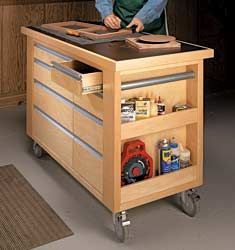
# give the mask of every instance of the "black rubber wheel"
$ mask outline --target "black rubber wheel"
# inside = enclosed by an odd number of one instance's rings
[[[200,197],[196,192],[192,190],[188,190],[188,191],[183,192],[180,194],[180,198],[182,209],[187,215],[191,217],[195,217],[197,214],[200,208]]]
[[[130,226],[128,222],[125,226],[125,221],[122,220],[122,216],[120,214],[116,214],[115,216],[114,214],[114,228],[116,236],[119,241],[123,243],[127,241],[129,239],[130,231]],[[129,222],[127,219],[125,220]]]
[[[35,142],[34,142],[33,146],[33,150],[34,154],[37,158],[42,158],[44,153],[44,151],[40,145]]]

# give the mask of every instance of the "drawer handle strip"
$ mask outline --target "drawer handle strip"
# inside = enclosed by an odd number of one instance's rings
[[[52,96],[56,98],[60,101],[62,102],[73,109],[74,109],[74,104],[64,97],[59,94],[53,90],[49,88],[42,83],[35,79],[34,78],[34,82],[37,88],[42,89],[46,92]]]
[[[65,128],[56,121],[51,117],[39,108],[40,107],[34,106],[35,111],[49,122],[51,123],[59,129],[65,134],[71,138],[72,140],[74,137],[72,133],[71,133]]]
[[[55,126],[65,134],[67,135],[77,143],[81,146],[87,151],[100,160],[104,159],[103,158],[103,155],[101,154],[91,146],[85,142],[80,138],[69,131],[60,124],[47,114],[39,108],[36,106],[34,106],[34,110],[40,115]]]
[[[101,154],[96,150],[88,144],[85,142],[80,138],[75,135],[74,136],[74,141],[81,146],[86,150],[96,157],[97,159],[102,160],[103,160],[103,158],[102,154]]]
[[[154,78],[142,80],[127,82],[128,83],[123,83],[121,86],[122,91],[128,90],[145,87],[161,84],[173,82],[183,80],[191,79],[195,78],[195,73],[192,71],[188,72],[179,73],[155,78]]]
[[[53,67],[49,65],[44,62],[41,61],[35,58],[34,59],[34,63],[35,63],[40,66],[48,70],[51,70],[52,68]]]
[[[53,96],[67,105],[84,116],[91,120],[97,124],[101,126],[103,126],[103,121],[92,114],[81,107],[73,103],[69,100],[59,94],[53,90],[49,88],[42,83],[36,80],[34,80],[34,82],[38,88],[40,88],[47,92],[49,94]]]
[[[35,47],[40,49],[46,52],[59,58],[66,61],[70,61],[74,60],[72,58],[59,53],[59,52],[56,51],[48,48],[40,44],[36,44]]]
[[[59,71],[75,79],[76,80],[81,81],[82,79],[82,74],[74,70],[67,67],[65,67],[59,63],[53,61],[52,63],[53,67],[54,68],[58,71]]]

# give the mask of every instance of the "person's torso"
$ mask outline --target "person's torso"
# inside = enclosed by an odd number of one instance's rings
[[[124,28],[128,25],[140,10],[141,10],[148,0],[115,0],[114,5],[114,13],[122,20],[121,25]],[[149,24],[145,24],[145,27],[144,31],[146,32],[158,34],[165,34],[165,21],[164,14],[163,12],[160,18],[156,18],[153,22]]]

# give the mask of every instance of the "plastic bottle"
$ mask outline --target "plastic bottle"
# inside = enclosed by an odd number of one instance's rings
[[[176,141],[174,137],[173,137],[171,141],[171,149],[172,153],[171,158],[171,171],[176,171],[180,169],[180,150],[179,145]]]
[[[180,144],[180,168],[185,168],[190,166],[191,153],[189,149],[185,148]]]
[[[165,113],[165,105],[163,101],[159,95],[159,98],[157,103],[158,111],[158,115],[164,115]]]

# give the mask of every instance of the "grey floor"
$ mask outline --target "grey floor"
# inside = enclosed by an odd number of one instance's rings
[[[144,249],[153,250],[235,250],[235,167],[233,155],[235,144],[235,104],[234,93],[228,93],[223,95],[210,97],[206,100],[205,153],[205,185],[199,190],[202,198],[201,205],[201,210],[197,217],[193,219],[186,216],[176,206],[174,197],[158,201],[129,211],[132,224],[131,240],[126,244],[117,243],[112,232],[112,222],[110,213],[54,161],[48,157],[39,161],[34,157],[31,150],[31,141],[25,136],[25,110],[23,106],[0,110],[0,165],[11,163],[15,165],[59,215],[74,232],[74,236],[37,248],[37,250],[73,250],[77,249],[88,250],[96,249],[109,250],[123,249],[127,250],[140,250]]]

